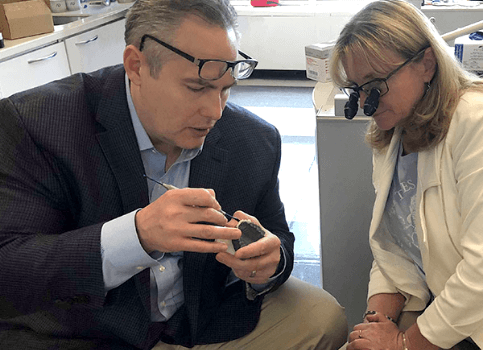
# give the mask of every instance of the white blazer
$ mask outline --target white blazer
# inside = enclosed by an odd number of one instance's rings
[[[429,288],[436,298],[417,320],[421,332],[430,342],[443,348],[449,348],[467,337],[472,338],[483,349],[483,93],[467,92],[462,97],[453,116],[447,137],[435,147],[418,154],[418,170],[416,227],[426,280],[422,279],[413,263],[392,239],[383,220],[383,213],[395,166],[401,130],[397,128],[390,144],[385,152],[373,155],[373,182],[376,194],[370,232],[370,243],[374,258],[370,277],[368,297],[380,293],[402,293],[406,298],[405,311],[424,310],[429,300]]]

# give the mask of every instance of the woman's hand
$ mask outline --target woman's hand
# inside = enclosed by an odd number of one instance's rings
[[[396,325],[385,316],[380,313],[377,313],[373,315],[367,315],[365,319],[367,322],[356,325],[349,336],[349,343],[346,350],[362,349],[367,350],[377,350],[381,349],[392,350],[400,350],[402,346],[401,333]]]

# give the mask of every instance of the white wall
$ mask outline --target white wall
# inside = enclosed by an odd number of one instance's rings
[[[315,4],[303,6],[285,6],[261,8],[254,8],[250,6],[235,6],[239,16],[240,30],[242,34],[241,50],[260,61],[257,69],[290,70],[305,70],[305,46],[316,43],[328,42],[336,39],[343,27],[355,13],[357,13],[368,1],[320,1]],[[434,19],[434,24],[442,34],[483,19],[483,6],[476,8],[423,6],[422,10],[427,16]]]
[[[323,4],[308,6],[282,6],[275,8],[257,8],[236,6],[239,17],[240,30],[242,34],[241,50],[259,61],[258,69],[291,70],[305,70],[305,45],[335,40],[344,26],[349,20],[365,3],[364,1],[324,1]]]

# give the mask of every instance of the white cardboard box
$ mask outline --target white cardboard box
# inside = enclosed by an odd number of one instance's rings
[[[330,82],[331,80],[329,73],[329,58],[331,51],[335,44],[333,43],[321,43],[319,44],[315,44],[309,45],[305,47],[306,65],[306,72],[307,78],[321,82]]]
[[[483,71],[483,40],[473,40],[469,38],[469,34],[455,39],[455,54],[456,58],[460,61],[465,69],[471,71]]]

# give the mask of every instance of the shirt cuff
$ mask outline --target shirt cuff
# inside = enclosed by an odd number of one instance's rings
[[[286,268],[286,256],[285,249],[281,245],[281,260],[278,267],[276,272],[279,271],[277,274],[269,278],[267,283],[261,284],[252,284],[246,283],[246,295],[249,300],[254,300],[258,296],[269,292],[275,283],[276,279],[282,275]],[[281,265],[281,270],[280,268]]]
[[[102,226],[101,233],[101,248],[103,273],[106,292],[120,285],[133,276],[145,269],[156,265],[157,261],[150,256],[141,246],[136,230],[135,223],[136,210],[113,220],[107,222]]]

